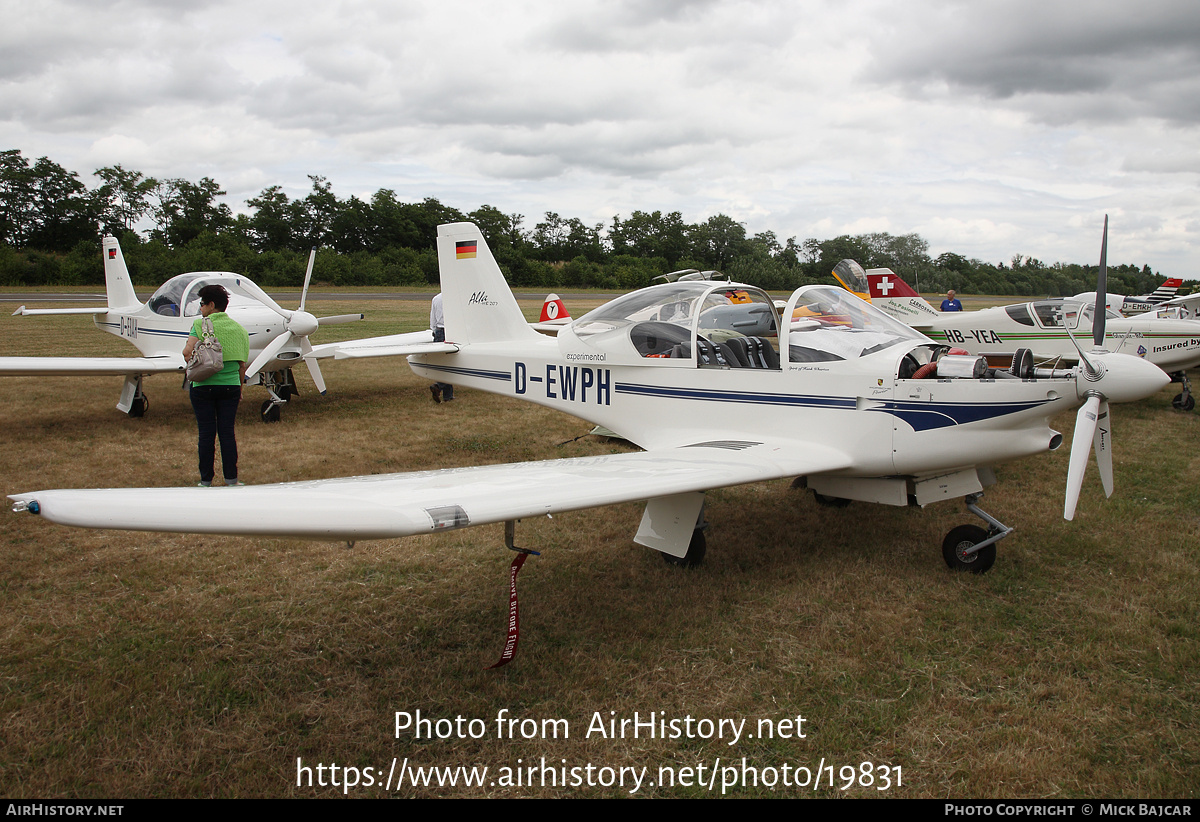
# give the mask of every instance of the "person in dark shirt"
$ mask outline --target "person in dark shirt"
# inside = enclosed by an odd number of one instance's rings
[[[952,289],[947,292],[947,297],[942,301],[940,310],[944,312],[953,311],[963,311],[961,303],[956,297],[956,292]]]

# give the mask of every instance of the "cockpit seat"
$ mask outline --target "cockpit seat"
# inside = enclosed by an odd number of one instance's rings
[[[766,369],[778,369],[779,365],[778,354],[768,341],[760,337],[748,336],[730,338],[725,343],[731,350],[737,367],[761,368]]]
[[[674,348],[682,343],[687,343],[690,337],[690,330],[673,323],[657,321],[638,322],[630,331],[630,340],[638,352],[645,357],[654,357],[669,356]]]
[[[697,359],[700,366],[735,367],[733,353],[725,343],[713,343],[701,337],[697,341]]]
[[[697,364],[701,367],[739,367],[729,346],[723,343],[713,343],[703,338],[699,338],[697,342]],[[670,355],[671,358],[682,359],[691,358],[691,346],[689,342],[682,342],[674,347]]]
[[[747,337],[742,337],[732,337],[724,341],[723,346],[729,353],[729,366],[739,368],[748,368],[755,367],[755,363],[751,359],[750,348],[747,342]]]
[[[746,338],[751,349],[752,359],[757,357],[762,363],[760,367],[764,367],[770,369],[779,369],[780,365],[778,352],[768,339],[758,336]]]

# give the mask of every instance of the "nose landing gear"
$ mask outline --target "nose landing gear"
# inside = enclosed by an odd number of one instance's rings
[[[981,492],[967,496],[965,500],[968,510],[985,521],[990,526],[986,529],[969,524],[956,527],[949,532],[943,542],[943,557],[948,567],[954,570],[982,574],[992,567],[996,558],[996,543],[1011,533],[1013,529],[1006,526],[978,507],[976,503],[982,496]]]

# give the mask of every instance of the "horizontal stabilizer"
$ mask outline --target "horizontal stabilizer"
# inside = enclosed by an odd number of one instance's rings
[[[305,356],[320,359],[333,358],[339,360],[343,359],[403,356],[414,354],[443,353],[457,352],[460,346],[449,343],[434,343],[432,330],[413,332],[318,345],[313,347],[311,353]]]
[[[23,305],[13,312],[13,316],[31,316],[54,315],[93,315],[106,314],[110,311],[107,307],[77,308],[35,309],[29,309]]]

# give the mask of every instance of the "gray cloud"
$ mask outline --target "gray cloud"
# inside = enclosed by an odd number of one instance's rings
[[[1194,123],[1200,111],[1194,101],[1200,86],[1200,6],[1190,2],[1154,0],[1147,2],[1094,2],[1086,5],[1007,0],[1003,2],[941,3],[927,5],[925,13],[909,17],[894,13],[872,40],[874,57],[865,75],[875,82],[902,83],[913,96],[936,96],[939,84],[1005,101],[1049,122],[1097,121],[1144,116]]]
[[[680,210],[690,222],[721,212],[782,237],[824,237],[863,231],[922,232],[935,248],[997,261],[1020,251],[1045,260],[1090,258],[1101,213],[1114,214],[1113,238],[1156,267],[1200,268],[1200,193],[1196,187],[1200,12],[1190,3],[1093,3],[1079,13],[1059,3],[847,0],[793,5],[747,0],[584,2],[450,0],[196,2],[41,0],[35,4],[0,1],[0,145],[51,158],[82,173],[117,162],[155,176],[217,179],[235,208],[272,183],[303,197],[310,173],[326,175],[342,197],[392,187],[402,199],[435,196],[467,210],[484,202],[533,216],[551,210],[593,222],[636,209]]]

